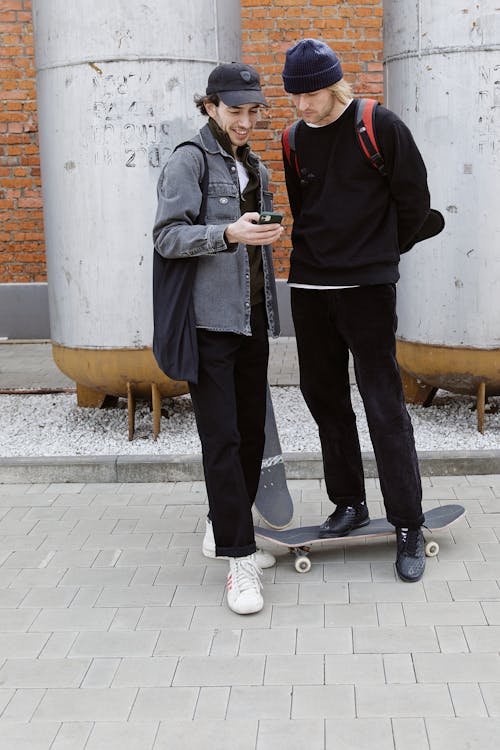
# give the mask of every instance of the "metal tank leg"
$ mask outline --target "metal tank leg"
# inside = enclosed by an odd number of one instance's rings
[[[153,419],[153,435],[155,441],[160,433],[161,409],[161,396],[160,391],[156,383],[152,383],[151,386],[152,403]]]
[[[484,381],[479,384],[477,391],[477,423],[478,427],[477,428],[480,433],[484,432],[485,405],[486,400],[485,387],[485,383]]]
[[[128,417],[128,440],[132,441],[134,435],[135,425],[135,416],[136,400],[132,384],[129,382],[127,382],[127,395]]]

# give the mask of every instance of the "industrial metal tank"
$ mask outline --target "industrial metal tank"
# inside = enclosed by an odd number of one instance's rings
[[[158,431],[160,396],[187,393],[187,384],[170,380],[160,371],[152,353],[152,229],[156,206],[156,185],[160,171],[174,145],[194,134],[203,121],[193,103],[193,93],[204,93],[208,74],[218,62],[236,60],[240,57],[241,22],[239,1],[221,0],[214,3],[203,0],[53,0],[33,0],[35,54],[51,335],[54,359],[60,369],[77,383],[78,402],[82,405],[99,405],[107,395],[129,396],[129,432],[133,425],[130,414],[136,397],[152,397]]]
[[[500,168],[500,11],[497,0],[455,3],[445,0],[384,0],[384,61],[386,102],[410,127],[427,164],[433,206],[445,214],[446,228],[441,234],[414,247],[400,262],[401,279],[398,286],[398,360],[400,365],[416,382],[421,381],[431,387],[478,396],[478,422],[481,430],[486,396],[500,394],[500,213],[499,208]]]

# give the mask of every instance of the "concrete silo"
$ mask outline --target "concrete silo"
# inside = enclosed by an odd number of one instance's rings
[[[129,434],[133,427],[134,397],[152,397],[155,429],[159,430],[161,396],[186,393],[186,384],[170,380],[158,369],[152,353],[152,247],[151,232],[156,206],[156,185],[160,169],[175,144],[191,136],[201,125],[192,94],[204,92],[209,71],[221,61],[240,59],[240,3],[233,0],[189,0],[179,3],[173,0],[33,0],[35,51],[51,332],[54,358],[60,369],[77,383],[78,401],[81,405],[99,405],[107,394],[129,396]]]
[[[478,428],[483,426],[485,396],[500,394],[500,219],[499,202],[500,174],[500,10],[495,0],[455,3],[448,0],[384,0],[384,54],[387,106],[399,114],[411,129],[427,163],[433,205],[444,213],[447,226],[442,234],[415,247],[401,262],[401,280],[398,287],[398,359],[404,371],[431,387],[440,387],[454,392],[478,395]]]

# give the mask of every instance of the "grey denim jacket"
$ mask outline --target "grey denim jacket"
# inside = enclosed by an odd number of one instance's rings
[[[227,246],[223,237],[226,226],[240,218],[240,190],[235,159],[223,149],[206,124],[192,140],[201,145],[206,153],[209,175],[206,225],[195,225],[200,209],[202,194],[200,185],[203,172],[203,156],[197,147],[184,146],[173,153],[163,169],[158,182],[158,206],[153,232],[154,247],[164,258],[177,258],[196,257],[198,261],[193,294],[196,327],[217,331],[251,335],[250,318],[250,273],[248,255],[244,243]],[[270,334],[275,337],[279,335],[279,318],[271,246],[262,246],[265,300]],[[272,195],[268,189],[268,174],[266,168],[254,153],[249,156],[258,167],[260,178],[259,210],[272,210]]]

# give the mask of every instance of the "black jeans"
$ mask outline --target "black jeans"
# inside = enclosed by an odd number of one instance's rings
[[[393,525],[414,528],[423,523],[421,482],[411,421],[406,408],[400,374],[395,353],[395,333],[397,325],[395,284],[386,284],[337,290],[291,289],[292,312],[298,348],[301,390],[310,411],[318,426],[322,450],[326,487],[330,499],[334,504],[349,505],[365,500],[364,476],[355,415],[352,409],[348,370],[349,349],[353,357],[356,380],[363,402],[375,456],[387,517]]]
[[[236,557],[252,554],[256,549],[251,508],[256,496],[260,477],[265,438],[266,391],[269,350],[265,304],[252,306],[251,315],[252,336],[198,329],[199,365],[199,379],[197,384],[189,384],[202,449],[204,472],[217,555]]]

